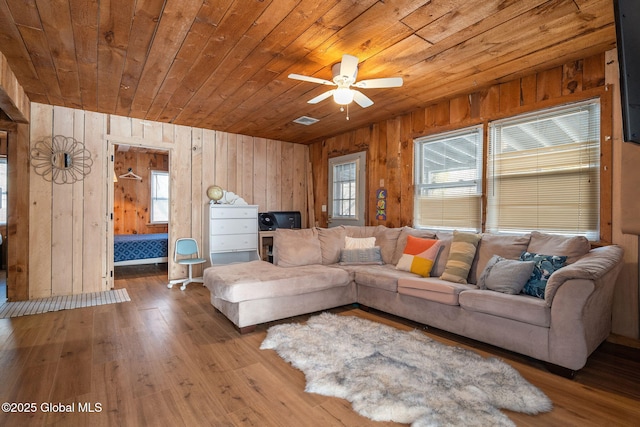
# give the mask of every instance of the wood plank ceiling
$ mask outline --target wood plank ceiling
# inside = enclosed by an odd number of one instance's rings
[[[616,46],[612,0],[177,0],[0,0],[0,48],[31,101],[300,143],[308,143],[423,107],[443,97],[472,92],[477,89],[601,52]],[[395,76],[403,76],[405,84],[402,88],[366,90],[374,105],[365,110],[352,103],[349,121],[330,98],[314,106],[305,102],[331,87],[287,79],[290,72],[331,80],[331,68],[346,52],[360,58],[358,80]],[[321,121],[308,127],[291,121],[305,114]]]

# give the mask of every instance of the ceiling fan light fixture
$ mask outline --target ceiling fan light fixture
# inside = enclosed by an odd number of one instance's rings
[[[350,104],[353,100],[354,96],[354,92],[348,88],[344,87],[336,89],[333,93],[333,97],[335,102],[340,105],[345,105]]]

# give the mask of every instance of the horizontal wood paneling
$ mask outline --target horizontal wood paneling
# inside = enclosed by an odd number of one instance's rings
[[[84,179],[73,184],[52,184],[31,171],[30,180],[29,222],[32,226],[29,241],[30,298],[91,292],[111,288],[113,281],[111,274],[112,259],[111,234],[116,230],[127,233],[147,226],[148,173],[151,168],[168,166],[170,173],[170,254],[176,238],[191,236],[199,240],[203,253],[207,253],[206,190],[210,185],[217,184],[243,198],[247,203],[259,205],[259,210],[300,210],[305,224],[307,216],[306,182],[308,147],[304,145],[161,123],[34,103],[32,107],[31,146],[43,138],[61,134],[84,142],[94,161],[91,172]],[[134,157],[126,152],[117,152],[112,163],[109,154],[114,143],[168,151],[168,163],[158,154],[146,154]],[[130,166],[144,181],[113,182],[114,167],[117,174],[125,173]],[[186,274],[186,269],[169,261],[169,278],[175,278]],[[113,204],[118,211],[114,222],[109,219],[108,201],[110,190]],[[145,207],[127,205],[135,200]],[[142,192],[136,186],[144,187]]]

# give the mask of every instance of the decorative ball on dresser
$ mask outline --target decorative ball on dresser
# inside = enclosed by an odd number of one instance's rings
[[[209,186],[206,192],[208,198],[215,203],[218,203],[224,196],[224,191],[221,187],[216,185]]]

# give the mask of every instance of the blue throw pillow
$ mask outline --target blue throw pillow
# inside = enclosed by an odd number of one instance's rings
[[[530,277],[523,289],[523,293],[543,299],[544,299],[546,285],[549,278],[554,272],[564,266],[567,258],[566,256],[544,255],[524,251],[521,255],[519,260],[524,261],[534,261],[534,267]]]

